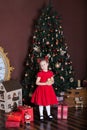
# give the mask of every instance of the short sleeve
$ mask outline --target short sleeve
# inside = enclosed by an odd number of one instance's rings
[[[50,76],[53,77],[54,75],[54,74],[51,70],[50,72]]]
[[[42,73],[40,72],[38,72],[37,75],[37,77],[41,77]]]

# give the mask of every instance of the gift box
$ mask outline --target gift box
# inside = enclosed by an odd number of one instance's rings
[[[7,115],[7,121],[21,121],[22,120],[22,116],[21,112],[11,112],[11,113]]]
[[[57,118],[60,119],[67,119],[68,115],[68,106],[63,104],[62,105],[58,105],[58,111]]]
[[[6,128],[11,127],[20,127],[20,122],[18,121],[7,121],[6,120],[5,125]]]
[[[63,107],[63,113],[62,117],[63,119],[67,119],[68,115],[68,106],[66,105],[61,106]]]
[[[34,119],[33,108],[29,106],[19,106],[18,108],[22,115],[22,123],[26,122],[25,121],[25,113],[28,113],[30,116],[30,120],[29,118],[30,122],[33,121],[34,121]]]
[[[58,105],[58,111],[57,118],[60,119],[62,118],[62,105]]]

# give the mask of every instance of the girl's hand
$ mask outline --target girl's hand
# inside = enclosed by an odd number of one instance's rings
[[[49,86],[53,84],[49,82],[48,82],[45,82],[47,83],[45,84]]]
[[[40,82],[40,77],[37,77],[36,81],[36,85],[41,85],[41,86],[45,85],[49,85],[47,86],[54,84],[54,80],[53,77],[49,78],[48,79],[46,82]]]
[[[46,83],[46,85],[52,85],[53,83],[52,79],[49,78]]]

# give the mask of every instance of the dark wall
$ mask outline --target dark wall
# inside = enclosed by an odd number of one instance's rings
[[[86,13],[87,11],[86,0],[65,0],[67,1],[63,0],[54,0],[55,7],[58,11],[61,15],[62,13],[63,21],[63,25],[65,37],[67,41],[69,49],[70,55],[71,53],[71,58],[73,62],[73,64],[75,71],[77,79],[82,79],[87,78],[86,75],[87,77],[87,61],[86,50],[87,52],[86,37],[87,37],[86,34],[87,34],[86,31],[87,23],[86,25],[87,18],[86,20],[87,15]]]
[[[37,0],[39,1],[33,0],[7,0],[9,1],[4,0],[0,0],[0,46],[2,46],[5,50],[5,52],[8,52],[8,56],[10,60],[12,66],[15,68],[13,72],[12,73],[12,78],[15,79],[21,79],[22,71],[23,73],[24,68],[23,64],[27,54],[29,45],[30,44],[28,41],[32,34],[32,27],[35,19],[39,14],[39,9],[41,9],[44,3],[48,3],[48,1],[46,0]],[[57,11],[62,15],[63,21],[62,20],[63,25],[65,38],[66,38],[69,49],[69,53],[70,53],[77,79],[82,79],[86,78],[87,69],[86,68],[87,63],[86,50],[86,4],[85,2],[86,0],[61,0],[53,0],[53,6],[56,11]]]

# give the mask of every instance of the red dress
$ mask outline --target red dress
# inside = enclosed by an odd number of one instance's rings
[[[45,106],[49,105],[58,104],[57,97],[56,96],[52,85],[48,86],[49,85],[42,85],[44,86],[40,85],[42,86],[37,86],[37,87],[34,92],[32,96],[31,102],[35,104]],[[41,82],[45,82],[49,79],[47,78],[51,78],[53,75],[52,71],[46,71],[48,72],[41,71],[39,72],[38,72],[37,76],[41,78],[40,81]]]

